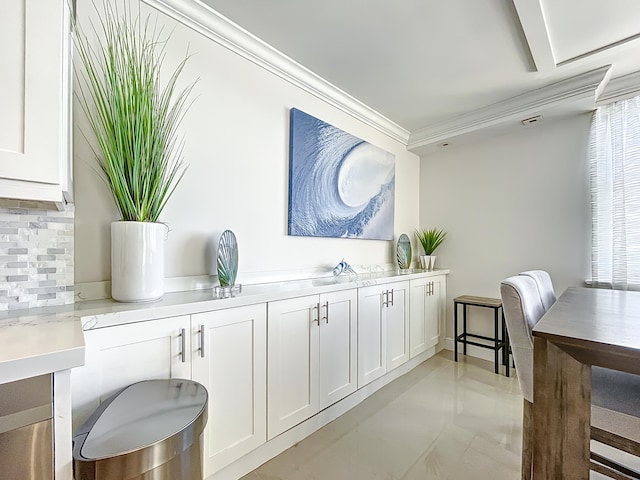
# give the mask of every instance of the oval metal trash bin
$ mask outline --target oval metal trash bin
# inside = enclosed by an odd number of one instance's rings
[[[180,379],[148,380],[130,385],[103,402],[87,421],[79,428],[73,439],[74,474],[76,480],[202,480],[202,452],[201,437],[207,421],[208,394],[205,387],[196,382]]]

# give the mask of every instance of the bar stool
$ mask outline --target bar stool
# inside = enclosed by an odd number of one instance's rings
[[[509,362],[509,343],[504,316],[501,299],[465,295],[454,298],[454,339],[455,361],[458,362],[458,342],[463,343],[463,354],[467,355],[467,345],[472,345],[493,350],[495,357],[495,373],[499,374],[499,353],[502,349],[502,363],[505,367],[505,376],[510,377]],[[467,328],[467,309],[469,306],[486,308],[490,308],[494,310],[494,336],[490,337],[476,334],[468,333]],[[458,306],[463,305],[463,328],[462,333],[458,334]],[[499,310],[502,314],[501,337],[499,335],[500,322],[499,319]],[[468,338],[484,340],[492,343],[490,344],[477,342]]]

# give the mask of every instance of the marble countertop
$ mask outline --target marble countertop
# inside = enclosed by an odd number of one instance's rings
[[[443,269],[430,272],[420,270],[396,271],[362,274],[357,277],[339,276],[324,277],[295,281],[277,282],[244,286],[241,292],[230,298],[216,299],[211,289],[185,292],[166,293],[160,301],[145,303],[119,303],[110,299],[86,301],[60,307],[49,307],[2,313],[0,319],[0,383],[80,366],[84,363],[84,345],[83,330],[87,330],[160,318],[191,314],[339,290],[371,286],[444,274],[448,274],[450,270]]]
[[[84,364],[85,346],[81,322],[77,319],[70,318],[60,318],[48,315],[36,321],[14,322],[0,327],[0,384],[35,376],[70,369]]]

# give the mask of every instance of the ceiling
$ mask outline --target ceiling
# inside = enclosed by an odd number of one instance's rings
[[[370,0],[324,0],[320,2],[308,0],[201,0],[208,6],[279,51],[410,132],[424,130],[443,121],[472,112],[608,64],[612,65],[608,78],[618,77],[640,70],[640,0]]]

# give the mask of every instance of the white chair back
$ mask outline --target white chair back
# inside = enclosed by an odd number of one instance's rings
[[[533,270],[522,272],[518,275],[529,276],[535,280],[545,311],[549,309],[556,301],[556,296],[551,278],[548,272],[541,270]]]
[[[533,403],[533,344],[532,329],[546,311],[543,304],[535,281],[532,277],[525,275],[516,275],[503,280],[500,286],[503,308],[514,361],[521,390],[526,400]]]

